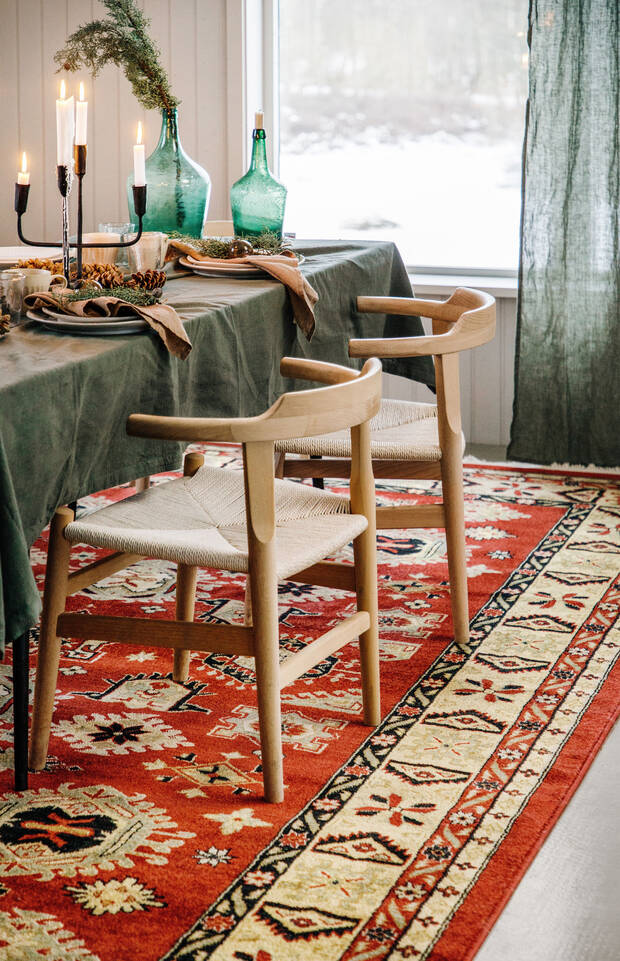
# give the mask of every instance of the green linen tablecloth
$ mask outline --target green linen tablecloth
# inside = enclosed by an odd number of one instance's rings
[[[0,649],[37,623],[41,603],[30,567],[29,547],[48,523],[56,507],[96,491],[146,475],[179,467],[183,448],[176,443],[128,438],[124,422],[132,411],[187,416],[250,416],[261,412],[284,390],[307,385],[283,380],[279,373],[279,360],[286,355],[311,357],[353,366],[346,348],[349,337],[401,336],[423,332],[418,319],[357,314],[355,303],[357,295],[412,296],[408,276],[397,250],[388,242],[299,242],[296,247],[307,256],[302,269],[319,294],[315,334],[309,343],[296,327],[284,288],[272,280],[209,279],[193,276],[169,281],[165,294],[184,322],[194,348],[185,362],[168,354],[160,340],[151,333],[129,336],[76,336],[48,331],[32,321],[12,331],[0,344]],[[427,357],[384,366],[389,370],[433,386],[433,366]]]

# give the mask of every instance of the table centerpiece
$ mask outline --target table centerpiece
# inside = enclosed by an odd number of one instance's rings
[[[144,229],[150,231],[178,230],[195,237],[200,237],[209,206],[211,183],[208,173],[187,155],[180,142],[177,109],[180,101],[172,92],[168,78],[160,62],[160,51],[148,32],[150,21],[133,0],[101,0],[110,17],[85,23],[68,37],[65,46],[54,55],[60,70],[75,71],[86,67],[94,78],[106,64],[111,63],[121,67],[130,83],[135,97],[145,109],[160,109],[162,117],[161,133],[156,148],[144,161],[145,179],[150,185],[149,208],[144,217]],[[135,219],[132,187],[138,182],[131,173],[127,182],[129,220]],[[139,138],[135,148],[140,147],[144,158],[144,146]]]

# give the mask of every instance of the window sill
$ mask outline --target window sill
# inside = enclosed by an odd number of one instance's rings
[[[461,273],[429,273],[419,272],[414,268],[408,268],[408,272],[412,286],[416,295],[449,295],[457,286],[470,287],[487,292],[497,298],[516,298],[518,283],[516,276],[503,275],[497,276],[480,271],[465,274]]]

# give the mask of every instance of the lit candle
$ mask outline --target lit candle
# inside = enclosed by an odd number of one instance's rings
[[[22,157],[21,171],[18,172],[17,183],[21,185],[29,185],[30,175],[27,166],[27,156],[24,150]]]
[[[80,81],[79,92],[79,99],[76,104],[76,112],[75,141],[76,145],[87,145],[87,120],[88,102],[84,100],[84,84]]]
[[[145,163],[145,146],[142,142],[142,123],[138,121],[137,134],[137,141],[133,148],[134,154],[134,186],[143,186],[146,184]]]
[[[64,79],[60,86],[60,98],[56,100],[57,144],[57,165],[71,166],[72,161],[74,133],[74,97],[66,98],[66,87]]]

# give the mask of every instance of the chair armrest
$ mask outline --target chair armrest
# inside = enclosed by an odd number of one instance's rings
[[[237,441],[233,434],[233,425],[242,425],[251,422],[256,418],[189,418],[143,414],[136,414],[129,415],[126,425],[126,431],[128,435],[138,437],[192,442],[223,441]]]
[[[421,316],[448,322],[456,322],[465,309],[462,305],[455,304],[448,301],[441,302],[407,298],[360,296],[357,300],[357,310],[362,313],[382,313],[417,316]]]
[[[280,371],[283,376],[310,381],[329,384],[335,384],[356,379],[359,375],[359,371],[352,369],[347,370],[338,365],[309,359],[285,357],[280,361]]]
[[[417,336],[397,338],[359,339],[350,339],[348,347],[349,356],[354,357],[403,358],[418,356],[430,356],[453,352],[464,348],[459,345],[460,339],[453,339],[453,330],[447,334],[426,336]]]

